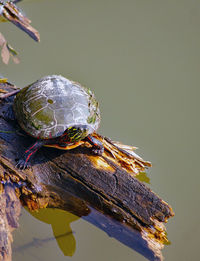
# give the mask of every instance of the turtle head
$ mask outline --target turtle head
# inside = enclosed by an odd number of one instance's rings
[[[63,135],[66,136],[67,139],[71,142],[77,142],[83,139],[89,135],[90,131],[90,130],[89,126],[85,125],[78,125],[76,126],[72,126],[66,129],[66,130]]]

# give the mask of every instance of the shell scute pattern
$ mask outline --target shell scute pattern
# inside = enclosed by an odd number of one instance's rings
[[[92,92],[88,89],[75,82],[69,80],[61,76],[54,75],[50,76],[44,77],[32,84],[22,89],[17,95],[14,102],[14,110],[20,126],[29,134],[34,137],[42,139],[54,138],[60,136],[68,127],[79,125],[85,125],[88,129],[88,134],[93,132],[98,128],[100,121],[100,114],[98,104]]]

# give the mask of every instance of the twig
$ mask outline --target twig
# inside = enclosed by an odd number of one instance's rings
[[[0,95],[0,99],[4,99],[12,96],[16,94],[21,90],[19,89],[17,90],[15,90],[15,91],[4,94]]]

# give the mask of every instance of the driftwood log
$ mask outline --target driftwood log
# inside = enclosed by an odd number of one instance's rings
[[[2,93],[0,97],[0,175],[1,187],[0,202],[1,206],[0,211],[0,257],[3,260],[11,260],[11,254],[12,230],[17,227],[20,210],[19,199],[23,205],[27,206],[31,210],[35,210],[40,208],[51,207],[66,210],[84,219],[105,231],[108,235],[113,237],[140,253],[150,260],[163,260],[161,250],[167,241],[164,224],[173,214],[171,207],[154,193],[144,184],[137,179],[138,174],[145,171],[145,168],[151,166],[150,162],[145,161],[135,154],[132,147],[123,145],[119,143],[115,143],[108,139],[97,134],[93,134],[104,143],[105,151],[102,156],[95,156],[90,153],[89,144],[85,143],[81,146],[75,149],[67,151],[63,151],[51,148],[43,148],[37,154],[34,160],[32,169],[22,171],[15,167],[17,159],[21,156],[25,148],[33,141],[19,127],[16,122],[9,122],[4,118],[4,114],[12,102],[12,98],[6,98],[6,92],[13,92],[14,86],[2,80],[0,87]]]

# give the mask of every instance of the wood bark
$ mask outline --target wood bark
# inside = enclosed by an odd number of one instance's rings
[[[113,142],[109,139],[97,134],[93,135],[104,143],[105,153],[101,156],[92,155],[89,144],[85,142],[81,147],[67,151],[63,151],[51,148],[42,148],[35,157],[32,169],[21,171],[15,167],[16,161],[23,153],[26,147],[31,144],[32,138],[28,137],[19,127],[17,122],[8,122],[4,117],[5,113],[10,105],[12,105],[12,99],[5,98],[0,101],[0,177],[3,187],[15,187],[15,193],[22,203],[27,206],[32,210],[45,207],[51,207],[58,208],[69,211],[84,219],[105,231],[109,235],[115,238],[143,255],[150,260],[163,260],[161,251],[163,244],[167,242],[166,231],[164,224],[173,214],[171,207],[145,185],[137,179],[137,175],[151,165],[150,162],[145,161],[135,154],[132,147]],[[9,85],[4,83],[0,87],[7,91],[11,91]],[[10,241],[6,241],[8,251],[10,256],[11,249]],[[0,217],[5,223],[7,217],[3,214]],[[4,206],[2,203],[1,212],[5,213]],[[13,215],[13,220],[17,221],[17,215]],[[7,233],[7,237],[9,237],[10,230],[6,228]],[[3,233],[0,229],[0,237],[2,238]],[[2,248],[0,244],[1,252]]]
[[[13,240],[12,235],[12,231],[16,228],[18,227],[18,221],[21,210],[21,205],[19,199],[18,199],[14,189],[12,186],[6,186],[4,190],[3,189],[1,184],[0,205],[0,256],[0,260],[9,261],[13,260],[12,259],[12,253],[11,244]]]

